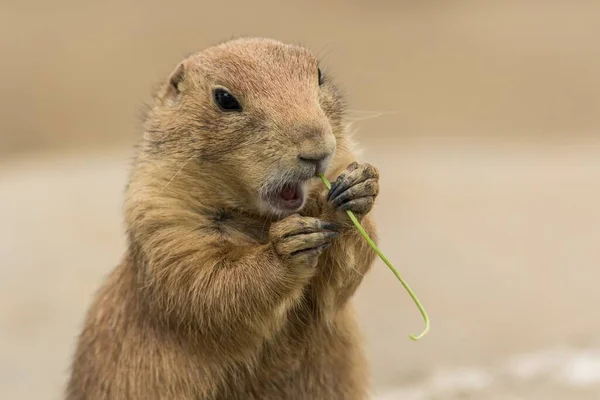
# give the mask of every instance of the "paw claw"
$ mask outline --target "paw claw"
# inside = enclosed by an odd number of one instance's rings
[[[336,232],[340,230],[340,225],[332,222],[325,222],[321,225],[323,229]]]

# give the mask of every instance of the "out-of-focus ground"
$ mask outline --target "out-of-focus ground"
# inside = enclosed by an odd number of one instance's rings
[[[365,159],[380,167],[382,190],[375,213],[383,249],[421,298],[432,319],[431,333],[414,344],[406,336],[423,328],[418,312],[398,282],[382,263],[377,262],[355,299],[373,372],[374,398],[408,400],[459,399],[514,400],[600,399],[600,289],[600,97],[600,3],[592,1],[490,2],[331,1],[286,3],[262,0],[227,4],[177,1],[165,2],[6,2],[0,5],[0,265],[0,389],[2,399],[59,399],[83,314],[102,278],[119,261],[125,246],[120,206],[133,143],[139,133],[136,114],[152,89],[184,55],[233,35],[262,35],[302,43],[319,53],[326,69],[335,74],[348,96]]]

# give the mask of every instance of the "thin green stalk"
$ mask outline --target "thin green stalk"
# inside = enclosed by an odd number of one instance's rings
[[[430,329],[430,321],[426,312],[417,297],[392,264],[379,249],[372,239],[371,239],[355,216],[350,210],[345,211],[357,229],[375,252],[394,274],[406,290],[418,308],[423,318],[425,325],[425,329],[417,336],[410,334],[409,338],[414,341],[421,339]],[[320,178],[327,188],[330,189],[331,185],[330,183],[323,174],[319,174]]]

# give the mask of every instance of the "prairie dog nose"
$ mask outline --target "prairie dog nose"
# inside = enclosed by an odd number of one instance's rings
[[[309,127],[304,127],[296,132],[300,138],[299,142],[297,158],[302,164],[311,164],[315,166],[317,174],[325,171],[328,167],[335,152],[336,146],[336,140],[328,124],[322,124]]]
[[[329,157],[331,153],[327,151],[322,151],[320,152],[316,152],[310,153],[308,152],[302,153],[298,155],[298,159],[304,162],[306,162],[318,164],[320,163],[328,157]]]
[[[309,153],[307,152],[298,154],[297,158],[300,162],[304,164],[308,164],[315,167],[315,176],[326,171],[329,165],[333,153],[328,151],[320,151]]]

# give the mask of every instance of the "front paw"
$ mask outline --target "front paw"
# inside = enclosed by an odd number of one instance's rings
[[[379,192],[379,173],[377,169],[369,164],[359,164],[355,162],[347,167],[332,185],[327,196],[327,200],[336,210],[343,211],[349,210],[360,216],[367,214],[372,209],[375,199]]]
[[[336,224],[311,217],[304,217],[297,215],[291,215],[271,225],[269,237],[276,254],[285,262],[302,270],[315,268],[319,255],[324,251],[339,234],[337,225]]]

